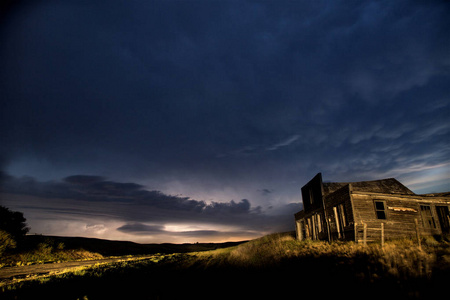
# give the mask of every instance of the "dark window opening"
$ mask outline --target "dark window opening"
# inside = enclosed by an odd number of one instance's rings
[[[447,206],[436,206],[436,210],[442,233],[449,233],[450,231],[450,218],[449,207]]]
[[[423,223],[425,228],[436,228],[436,224],[431,210],[431,206],[427,205],[420,205],[421,213],[423,221]]]
[[[312,206],[314,203],[314,196],[312,188],[310,189],[309,190],[310,202]]]
[[[386,215],[385,202],[383,201],[375,201],[375,208],[377,219],[386,219]]]

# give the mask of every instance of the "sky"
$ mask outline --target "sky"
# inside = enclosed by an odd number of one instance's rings
[[[450,3],[446,1],[193,1],[81,1],[77,0],[12,1],[0,7],[0,204],[24,213],[32,233],[103,238],[141,242],[213,242],[251,239],[268,233],[294,230],[294,213],[301,210],[301,187],[320,171],[325,181],[341,182],[371,180],[394,177],[418,194],[450,191],[450,17]]]

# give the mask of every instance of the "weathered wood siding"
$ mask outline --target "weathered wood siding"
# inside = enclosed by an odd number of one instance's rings
[[[366,241],[380,241],[383,235],[385,239],[393,239],[405,237],[416,237],[417,233],[421,236],[429,235],[450,234],[450,198],[448,194],[436,195],[417,195],[404,186],[394,178],[372,181],[349,183],[325,183],[325,187],[320,173],[319,173],[302,188],[304,210],[295,214],[297,239],[346,240],[363,241],[364,237]]]
[[[349,185],[347,185],[330,194],[325,197],[325,212],[329,228],[331,240],[335,240],[339,239],[346,240],[354,240],[354,218],[351,200],[351,189]]]
[[[418,228],[420,235],[433,235],[442,233],[435,207],[437,205],[450,205],[449,199],[440,199],[425,197],[404,195],[358,192],[353,192],[351,196],[354,211],[355,233],[355,241],[361,242],[363,239],[363,223],[367,224],[367,241],[377,241],[381,239],[381,224],[384,223],[384,233],[386,239],[393,239],[405,237],[414,237],[416,234],[415,218],[418,220]],[[430,206],[430,212],[435,226],[426,226],[427,220],[423,218],[424,213],[421,212],[421,206]],[[384,203],[386,219],[379,219],[376,212],[375,201],[381,201]]]

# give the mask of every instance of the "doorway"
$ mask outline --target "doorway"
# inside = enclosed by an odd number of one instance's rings
[[[446,234],[450,232],[450,217],[449,210],[448,206],[436,206],[436,210],[439,221],[440,226],[443,234]]]

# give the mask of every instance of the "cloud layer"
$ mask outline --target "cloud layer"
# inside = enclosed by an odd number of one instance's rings
[[[16,178],[11,176],[3,175],[3,185],[1,190],[2,202],[30,214],[34,218],[43,219],[47,222],[51,222],[55,218],[69,222],[85,222],[85,228],[78,228],[95,233],[98,237],[107,230],[119,232],[128,234],[131,240],[135,236],[160,241],[177,237],[181,240],[193,238],[228,239],[258,236],[268,232],[290,230],[292,226],[291,222],[292,214],[301,207],[298,203],[295,207],[289,206],[288,210],[274,215],[268,215],[262,212],[260,207],[252,207],[247,199],[219,203],[215,202],[209,203],[184,197],[167,195],[158,191],[150,191],[138,184],[109,181],[99,176],[76,175],[67,177],[60,181],[44,182],[39,182],[32,178]],[[101,220],[111,223],[123,224],[112,229],[106,226]]]
[[[300,203],[300,187],[319,171],[329,181],[355,181],[395,177],[417,193],[450,191],[450,84],[450,17],[450,5],[444,1],[278,1],[274,2],[230,1],[125,1],[121,0],[80,2],[76,0],[46,1],[24,1],[14,1],[5,12],[0,33],[0,169],[22,181],[20,190],[31,189],[42,198],[50,192],[92,205],[103,203],[106,210],[130,223],[123,231],[162,224],[149,222],[145,216],[167,220],[168,210],[173,210],[177,217],[223,224],[232,219],[241,227],[247,215],[251,224],[260,224],[261,214],[268,216],[292,203]],[[152,213],[129,210],[130,206],[151,207]],[[88,222],[83,227],[93,231],[102,228]],[[23,176],[35,178],[25,183]],[[127,224],[112,224],[117,228]]]

